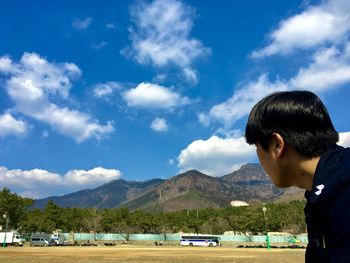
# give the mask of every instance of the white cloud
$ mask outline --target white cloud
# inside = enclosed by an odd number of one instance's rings
[[[349,58],[350,53],[342,52],[334,48],[328,48],[316,53],[314,57],[314,62],[308,66],[300,69],[297,75],[289,80],[277,80],[272,82],[267,78],[267,74],[261,75],[257,81],[251,81],[239,89],[235,90],[231,98],[224,102],[213,106],[208,113],[202,113],[198,114],[198,120],[202,125],[207,126],[214,122],[218,122],[224,125],[224,129],[230,129],[240,119],[248,115],[254,105],[264,97],[274,92],[296,89],[308,90],[317,93],[332,89],[350,82],[350,65],[346,63]]]
[[[185,77],[192,82],[197,81],[197,76],[195,71],[191,66],[193,61],[210,53],[210,49],[204,47],[200,41],[189,37],[189,34],[193,26],[194,10],[180,1],[176,0],[156,0],[148,4],[144,2],[133,7],[131,13],[132,19],[136,26],[130,30],[132,43],[130,47],[123,50],[122,53],[135,58],[138,63],[145,65],[150,64],[158,68],[174,65],[182,69]]]
[[[232,126],[235,122],[248,114],[253,106],[261,99],[270,93],[289,89],[286,83],[278,80],[273,83],[269,81],[266,74],[263,75],[261,75],[257,81],[252,81],[248,83],[241,88],[234,92],[233,96],[226,101],[220,104],[213,106],[210,110],[208,114],[203,113],[199,114],[199,120],[202,124],[208,126],[212,121],[217,121],[223,124],[227,127]]]
[[[121,176],[121,172],[119,170],[111,169],[106,169],[101,167],[97,167],[88,171],[84,170],[72,170],[67,173],[64,175],[63,184],[66,185],[72,185],[76,187],[91,187],[98,186],[109,181],[117,179]]]
[[[209,175],[216,176],[221,176],[229,173],[239,168],[241,164],[253,161],[255,157],[255,147],[248,145],[245,141],[244,137],[236,138],[221,138],[217,136],[213,136],[206,140],[198,140],[193,142],[182,151],[178,157],[178,165],[182,172],[192,169],[195,169]]]
[[[329,89],[333,88],[346,83],[350,81],[350,66],[349,62],[350,55],[348,49],[347,51],[348,44],[343,52],[340,50],[334,47],[323,49],[315,53],[313,57],[313,61],[310,65],[305,68],[301,68],[298,73],[295,77],[291,79],[291,85],[296,88],[300,89],[309,90],[315,92],[323,91]]]
[[[12,73],[14,69],[12,64],[12,60],[7,56],[2,56],[4,57],[0,57],[0,72],[7,73]]]
[[[79,143],[84,141],[92,137],[99,139],[103,139],[106,135],[114,131],[113,122],[109,121],[106,125],[100,125],[97,120],[92,120],[90,116],[84,113],[66,108],[60,108],[53,104],[48,104],[39,111],[27,111],[32,118],[46,122],[58,132],[69,136],[75,139]]]
[[[16,120],[10,113],[6,113],[2,115],[0,115],[0,138],[6,137],[9,136],[22,136],[26,134],[28,130],[28,126],[27,123],[21,120]]]
[[[155,131],[160,132],[164,132],[168,130],[168,125],[165,119],[161,118],[157,118],[153,120],[151,124],[151,128]]]
[[[114,131],[112,122],[108,122],[106,125],[102,125],[87,114],[65,107],[61,107],[52,102],[55,98],[66,100],[69,98],[69,91],[71,87],[71,81],[81,75],[80,69],[74,63],[51,63],[46,60],[35,53],[25,53],[22,57],[18,64],[11,61],[10,65],[5,72],[8,78],[5,83],[5,88],[9,95],[15,104],[14,108],[16,111],[48,124],[56,131],[60,133],[74,138],[77,142],[81,142],[92,137],[101,138]]]
[[[140,83],[137,87],[129,90],[124,93],[123,96],[127,103],[130,107],[153,108],[169,109],[184,105],[189,103],[189,99],[186,97],[181,97],[181,95],[177,93],[172,91],[168,88],[156,84],[148,83]]]
[[[98,84],[94,86],[93,91],[95,97],[100,98],[108,96],[117,91],[121,90],[123,88],[121,84],[117,82],[113,81],[109,81],[111,82],[102,83],[98,83]]]
[[[61,178],[59,174],[49,172],[45,170],[38,169],[26,170],[22,170],[18,169],[8,170],[6,167],[0,166],[0,188],[7,187],[12,191],[17,192],[15,193],[23,194],[27,197],[32,197],[36,198],[41,197],[45,197],[49,195],[55,195],[59,193],[62,189],[61,182]]]
[[[91,49],[92,48],[96,50],[102,49],[104,47],[108,44],[107,42],[103,41],[98,43],[94,43],[91,45]]]
[[[215,122],[223,123],[223,127],[218,129],[219,133],[224,134],[231,130],[233,125],[242,118],[248,115],[254,105],[260,100],[266,96],[274,92],[291,90],[296,89],[309,90],[313,92],[318,93],[333,89],[339,86],[350,82],[350,65],[347,64],[347,61],[350,57],[350,44],[347,45],[343,53],[334,47],[322,50],[316,53],[314,57],[314,62],[307,67],[300,69],[298,74],[293,78],[289,80],[278,80],[274,82],[269,81],[266,74],[260,76],[257,81],[253,81],[234,91],[233,96],[224,102],[213,106],[208,113],[198,113],[198,121],[204,126],[208,126]],[[226,134],[225,137],[230,136]]]
[[[72,24],[73,28],[79,31],[83,31],[87,29],[91,24],[93,20],[91,17],[87,17],[84,19],[74,18]]]
[[[6,167],[0,166],[0,188],[7,187],[13,191],[28,197],[39,198],[50,196],[65,194],[82,189],[96,187],[113,180],[120,178],[121,174],[120,170],[111,169],[107,169],[99,167],[89,170],[72,170],[63,175],[40,169],[24,170],[17,169],[9,170]]]
[[[311,6],[301,13],[281,21],[277,29],[270,34],[271,43],[265,48],[253,52],[252,57],[256,58],[278,54],[287,54],[299,49],[307,49],[319,46],[325,44],[342,42],[347,36],[350,30],[350,16],[349,18],[350,6],[349,1],[345,0],[332,0],[328,1],[324,1],[321,5],[315,6]]]
[[[350,147],[350,132],[341,132],[343,133],[339,133],[339,140],[338,144],[344,147]]]
[[[11,78],[7,80],[6,87],[10,96],[18,101],[29,103],[31,101],[35,101],[37,102],[43,100],[48,96],[58,95],[64,98],[68,97],[69,90],[71,87],[71,80],[82,75],[80,70],[74,63],[59,63],[61,64],[50,63],[45,59],[34,53],[24,53],[24,54],[18,64],[11,61]]]

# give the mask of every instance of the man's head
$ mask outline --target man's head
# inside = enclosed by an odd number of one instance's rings
[[[273,134],[279,134],[287,145],[291,146],[300,154],[307,157],[314,157],[319,156],[327,150],[331,146],[337,142],[339,138],[338,134],[334,128],[326,108],[320,99],[314,93],[306,91],[289,91],[274,93],[266,97],[257,103],[252,109],[246,126],[245,135],[246,141],[250,144],[260,145],[265,150],[267,150],[273,138]]]

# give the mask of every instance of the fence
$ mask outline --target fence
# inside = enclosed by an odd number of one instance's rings
[[[108,241],[121,241],[126,240],[127,234],[120,234],[98,233],[76,233],[72,234],[68,233],[64,233],[66,239],[73,239],[79,241],[89,240]],[[129,234],[128,239],[130,241],[180,241],[181,234]],[[243,235],[215,235],[220,237],[222,242],[266,242],[266,236],[256,235],[249,236]],[[308,242],[306,235],[301,235],[295,236],[289,235],[291,236],[269,236],[270,242],[275,243],[285,243],[292,242],[296,240],[304,243]]]

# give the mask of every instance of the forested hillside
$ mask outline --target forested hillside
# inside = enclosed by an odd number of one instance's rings
[[[61,229],[65,232],[90,232],[90,231],[110,233],[162,233],[193,232],[215,234],[221,234],[226,231],[236,231],[257,233],[266,231],[265,221],[262,210],[261,203],[246,207],[209,208],[192,210],[182,210],[170,212],[147,212],[139,210],[131,211],[126,208],[111,208],[105,209],[83,208],[64,208],[59,206],[50,200],[44,209],[27,210],[33,200],[23,198],[5,188],[0,193],[0,214],[8,213],[10,219],[8,227],[11,229],[17,229],[21,232],[25,233],[38,232],[50,232],[55,229]],[[306,202],[299,200],[286,203],[270,203],[266,204],[267,210],[267,231],[288,231],[296,233],[305,232],[305,227],[303,209]],[[0,224],[5,225],[4,219],[0,217]]]

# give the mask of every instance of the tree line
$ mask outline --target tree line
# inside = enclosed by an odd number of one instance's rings
[[[303,209],[305,205],[305,200],[298,200],[285,203],[267,203],[265,217],[260,203],[245,207],[209,208],[197,210],[183,210],[171,212],[150,212],[138,210],[132,211],[126,208],[109,208],[105,209],[85,208],[69,208],[61,207],[50,200],[44,209],[30,209],[35,200],[22,197],[5,188],[0,192],[0,215],[7,214],[8,218],[8,229],[16,229],[22,233],[51,232],[56,229],[60,229],[64,232],[72,232],[121,233],[125,234],[140,233],[158,233],[168,234],[180,232],[216,234],[222,234],[226,231],[232,231],[245,233],[249,232],[254,234],[267,232],[287,231],[294,233],[306,232]],[[5,225],[5,219],[1,216],[0,225]]]

